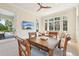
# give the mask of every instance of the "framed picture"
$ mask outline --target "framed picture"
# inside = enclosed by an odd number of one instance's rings
[[[32,30],[34,26],[34,23],[30,21],[22,21],[22,29],[27,30]]]

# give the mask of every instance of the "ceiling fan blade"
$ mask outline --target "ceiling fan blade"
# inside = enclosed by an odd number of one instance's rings
[[[53,8],[49,6],[44,6],[39,3],[36,3],[41,7],[36,11],[40,11],[41,8]]]
[[[40,6],[42,5],[40,3],[36,3]]]
[[[47,8],[51,8],[53,7],[47,6]]]
[[[53,8],[49,6],[45,6],[47,7],[41,7],[44,8]]]

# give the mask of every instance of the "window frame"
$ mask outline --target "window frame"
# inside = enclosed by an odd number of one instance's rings
[[[64,31],[68,31],[68,17],[67,16],[63,16],[63,17],[58,16],[56,17],[51,18],[44,22],[47,23],[47,30],[44,31],[61,31],[60,30]],[[63,22],[63,21],[67,21],[67,25],[66,26],[67,30],[63,30],[64,27]],[[50,30],[49,23],[53,23],[53,28],[54,29]],[[56,25],[55,22],[58,24],[57,22],[59,22],[60,25],[57,26],[60,28],[58,30],[54,28],[58,25]],[[55,20],[55,18],[59,18],[57,17],[61,18],[59,20]],[[52,20],[53,19],[53,21],[49,21]],[[46,29],[46,26],[45,27]]]

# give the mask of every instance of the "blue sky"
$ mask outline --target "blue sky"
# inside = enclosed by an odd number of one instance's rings
[[[24,21],[23,20],[22,25],[27,26],[33,26],[33,23],[32,22]]]

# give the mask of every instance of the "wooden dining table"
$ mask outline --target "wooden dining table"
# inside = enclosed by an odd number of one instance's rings
[[[48,37],[40,37],[42,36],[34,38],[29,39],[29,40],[31,44],[32,45],[33,45],[47,52],[49,56],[53,56],[54,49],[55,49],[59,42],[60,41],[56,38]]]

